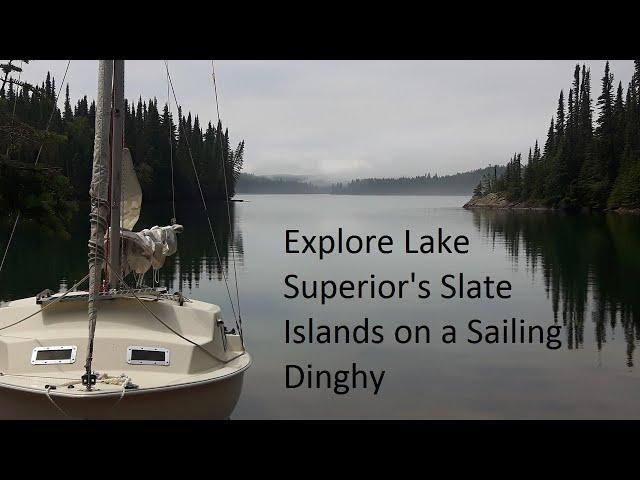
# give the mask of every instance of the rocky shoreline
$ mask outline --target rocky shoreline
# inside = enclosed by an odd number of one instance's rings
[[[496,193],[491,193],[473,197],[462,207],[466,209],[489,209],[512,210],[550,211],[561,210],[566,210],[559,207],[553,207],[542,205],[536,202],[530,201],[521,202],[508,200],[504,194]],[[640,214],[640,208],[617,208],[613,209],[605,209],[600,211],[618,213]],[[590,211],[584,207],[583,211]]]

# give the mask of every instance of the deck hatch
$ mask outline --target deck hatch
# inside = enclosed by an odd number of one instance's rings
[[[32,353],[31,362],[34,365],[61,364],[70,364],[75,363],[77,347],[75,346],[51,346],[49,347],[38,347],[34,348]]]
[[[130,346],[127,350],[127,364],[144,365],[157,365],[168,366],[170,363],[170,353],[168,349],[159,347],[150,347]]]

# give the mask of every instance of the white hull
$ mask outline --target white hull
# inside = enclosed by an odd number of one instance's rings
[[[43,420],[66,419],[127,420],[217,420],[230,418],[241,393],[244,371],[225,379],[213,382],[184,385],[168,389],[126,391],[124,396],[112,392],[108,395],[88,395],[84,396],[62,395],[49,391],[50,399],[45,393],[0,385],[0,420]]]
[[[224,332],[224,326],[219,322],[220,310],[216,305],[190,300],[182,306],[172,299],[147,297],[141,300],[144,305],[173,329],[196,344],[192,344],[171,332],[149,313],[136,298],[124,297],[99,300],[93,367],[99,376],[98,382],[89,392],[80,382],[83,371],[87,337],[86,300],[80,295],[52,305],[25,321],[0,331],[0,419],[225,419],[230,417],[241,393],[244,371],[250,366],[251,357],[243,348],[238,334]],[[73,346],[77,348],[76,358],[71,364],[32,364],[32,352],[36,347]],[[0,329],[41,309],[34,298],[13,301],[0,308]],[[131,364],[126,353],[131,346],[164,348],[170,353],[169,365],[147,364]],[[128,376],[137,388],[125,389],[124,384],[108,383],[122,375]]]

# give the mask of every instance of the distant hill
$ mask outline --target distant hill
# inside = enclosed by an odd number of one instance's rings
[[[422,176],[394,178],[375,178],[357,179],[344,183],[336,183],[331,188],[330,193],[348,195],[470,195],[485,175],[490,177],[499,176],[505,171],[505,166],[490,166],[483,168],[451,175],[440,176],[427,174]]]
[[[283,175],[263,176],[246,173],[242,173],[239,178],[236,187],[236,192],[242,194],[300,194],[329,193],[329,188],[319,186],[303,180],[306,177]]]
[[[490,166],[485,168],[449,175],[440,176],[427,174],[422,176],[394,178],[376,178],[358,179],[330,184],[325,180],[315,178],[312,182],[308,177],[296,175],[272,175],[266,176],[242,173],[237,183],[236,191],[241,194],[310,194],[327,193],[339,195],[471,195],[474,189],[485,175],[489,177],[500,176],[506,168],[502,166]]]

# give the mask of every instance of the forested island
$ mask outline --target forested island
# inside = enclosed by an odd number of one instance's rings
[[[64,90],[64,101],[58,97],[61,90],[49,73],[40,85],[32,85],[19,81],[16,76],[21,70],[19,62],[10,61],[0,65],[2,76],[0,80],[0,214],[5,218],[21,213],[23,220],[39,222],[44,229],[61,231],[74,211],[74,200],[88,200],[93,156],[95,102],[84,97],[71,105],[69,83]],[[244,152],[244,140],[232,147],[228,130],[221,123],[201,125],[198,115],[184,114],[179,107],[175,118],[167,103],[161,108],[155,98],[144,101],[140,97],[135,103],[125,99],[125,145],[131,151],[137,175],[146,201],[169,201],[172,195],[172,158],[176,199],[188,200],[199,198],[189,148],[199,174],[205,196],[212,201],[234,196],[236,183],[242,169]],[[228,189],[224,187],[225,175]]]
[[[607,61],[601,81],[601,90],[596,103],[598,108],[595,123],[591,86],[591,71],[584,65],[576,65],[566,104],[564,91],[560,92],[556,114],[551,119],[545,144],[541,149],[537,141],[530,149],[525,163],[520,152],[513,155],[502,175],[488,175],[475,187],[473,199],[464,207],[529,208],[591,209],[596,210],[610,209],[631,210],[640,208],[640,61],[636,59],[633,76],[625,92],[621,82],[615,85],[614,76]]]

